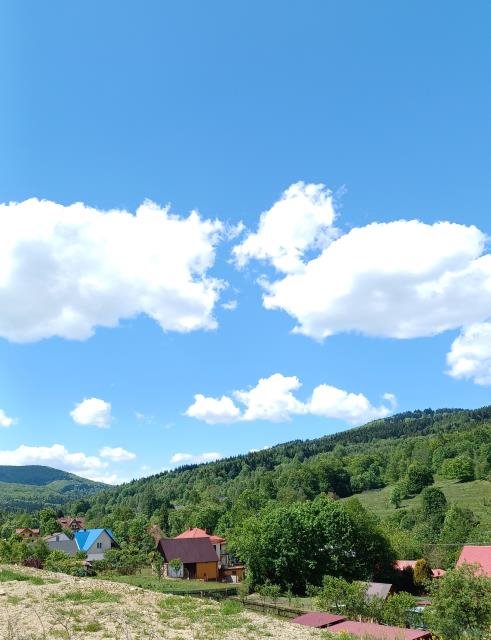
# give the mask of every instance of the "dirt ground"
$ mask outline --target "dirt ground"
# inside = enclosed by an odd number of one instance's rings
[[[4,569],[24,575],[28,580],[12,580],[0,582],[0,640],[52,640],[57,639],[80,640],[228,640],[272,638],[283,640],[297,640],[322,638],[321,632],[249,611],[241,611],[238,602],[228,600],[221,603],[185,596],[165,595],[124,584],[89,578],[80,578],[20,567],[0,566],[0,570]]]

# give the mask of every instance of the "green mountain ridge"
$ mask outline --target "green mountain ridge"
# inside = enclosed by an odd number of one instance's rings
[[[87,516],[91,522],[114,526],[138,515],[150,518],[161,526],[168,535],[174,535],[189,526],[197,526],[225,534],[230,528],[269,504],[311,500],[324,492],[341,498],[363,496],[365,492],[384,489],[383,499],[388,501],[390,487],[402,480],[411,464],[417,463],[430,469],[436,480],[448,477],[449,462],[460,456],[470,459],[475,479],[481,481],[478,498],[481,510],[489,508],[484,504],[491,471],[491,405],[478,409],[428,409],[401,413],[355,428],[310,440],[295,440],[266,449],[198,465],[188,465],[111,488],[91,497]],[[466,488],[466,484],[454,481],[454,493]]]
[[[74,474],[47,466],[37,465],[14,466],[6,465],[0,465],[0,508],[10,511],[33,511],[45,507],[58,507],[65,503],[92,495],[97,492],[108,488],[108,485],[80,477]]]

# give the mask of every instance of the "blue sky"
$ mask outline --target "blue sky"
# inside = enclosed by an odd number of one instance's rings
[[[491,402],[491,268],[489,264],[491,91],[489,83],[491,10],[489,3],[357,1],[184,2],[11,2],[1,5],[0,74],[4,88],[0,109],[0,371],[0,464],[44,463],[115,482],[186,462],[233,454],[296,438],[315,437],[397,411],[431,407],[478,407]]]

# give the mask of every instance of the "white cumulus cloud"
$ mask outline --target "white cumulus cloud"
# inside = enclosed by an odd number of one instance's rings
[[[312,249],[323,249],[335,235],[333,224],[335,216],[331,192],[322,184],[307,184],[299,182],[290,186],[270,209],[261,214],[257,231],[248,234],[244,241],[234,247],[233,253],[236,264],[241,267],[252,259],[269,260],[277,270],[287,273],[292,273],[301,269],[304,253]]]
[[[388,416],[396,406],[396,400],[394,394],[384,394],[383,398],[389,402],[389,406],[383,405],[377,406],[373,406],[363,393],[354,394],[330,385],[323,384],[316,387],[313,392],[309,404],[309,412],[315,415],[342,420],[354,424],[381,418]]]
[[[280,200],[261,216],[257,230],[232,249],[237,266],[242,267],[252,259],[269,261],[279,273],[276,277],[261,277],[258,281],[264,289],[263,303],[265,308],[286,311],[296,322],[295,331],[319,340],[339,332],[354,332],[368,335],[403,339],[436,335],[444,331],[483,322],[491,318],[491,255],[485,252],[486,237],[478,228],[444,221],[428,225],[418,220],[398,220],[386,223],[375,223],[353,229],[343,234],[333,227],[335,216],[331,193],[322,185],[296,183],[286,190]]]
[[[483,255],[485,235],[475,227],[444,222],[428,225],[418,221],[399,220],[391,223],[377,223],[354,229],[331,243],[315,258],[305,263],[302,270],[271,282],[262,281],[266,291],[263,299],[266,309],[283,309],[297,321],[296,331],[317,339],[341,332],[358,332],[366,335],[399,338],[430,336],[491,316],[491,255]]]
[[[7,428],[15,424],[16,424],[17,420],[14,418],[8,416],[4,410],[0,409],[0,427]]]
[[[374,405],[362,394],[351,393],[330,385],[322,384],[314,388],[309,399],[302,401],[293,394],[301,388],[301,381],[295,376],[286,376],[276,373],[267,378],[260,379],[256,386],[246,391],[238,390],[233,392],[233,396],[242,407],[238,408],[230,396],[222,396],[219,400],[199,394],[195,396],[195,402],[186,410],[186,415],[211,424],[220,423],[246,422],[256,420],[280,422],[289,421],[294,415],[313,415],[342,420],[350,424],[358,424],[387,416],[395,409],[397,402],[395,394],[385,393],[382,397],[386,404]]]
[[[455,378],[464,379],[471,379],[476,383],[480,385],[491,385],[491,322],[483,322],[474,324],[464,328],[459,336],[455,339],[447,356],[447,364],[449,365],[448,374]]]
[[[108,428],[112,420],[110,403],[98,398],[93,397],[91,398],[87,398],[80,402],[75,407],[70,413],[70,415],[77,424],[85,426],[95,426],[99,428]]]
[[[171,457],[170,462],[177,465],[196,464],[215,461],[221,458],[222,456],[219,452],[207,452],[199,454],[183,453],[176,453]]]
[[[231,398],[225,395],[220,398],[205,397],[203,394],[196,394],[192,405],[186,410],[185,415],[207,422],[208,424],[225,423],[229,423],[234,421],[240,417],[240,411]]]
[[[120,462],[132,460],[136,457],[136,454],[125,449],[121,447],[112,447],[106,446],[101,448],[99,452],[99,456],[110,460],[114,462]]]
[[[28,342],[56,336],[82,340],[91,336],[97,326],[115,327],[121,319],[147,314],[165,330],[184,332],[200,329],[210,329],[216,326],[213,311],[224,283],[208,274],[215,260],[215,248],[224,226],[220,221],[204,220],[195,211],[185,218],[170,214],[169,207],[162,208],[148,201],[139,207],[134,215],[126,211],[115,210],[103,212],[80,203],[65,206],[51,201],[30,199],[23,202],[0,204],[0,336],[16,342]]]
[[[240,419],[246,421],[261,420],[267,420],[279,422],[289,420],[292,415],[306,413],[308,408],[292,394],[302,386],[297,376],[286,376],[276,373],[267,378],[261,378],[253,389],[246,391],[235,391],[234,396],[246,407]]]

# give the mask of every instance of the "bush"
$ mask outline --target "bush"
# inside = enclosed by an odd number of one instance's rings
[[[443,640],[460,640],[467,639],[478,640],[486,638],[491,624],[491,580],[487,577],[476,573],[477,566],[465,565],[449,571],[444,577],[432,583],[430,594],[431,598],[431,605],[426,609],[424,616],[432,632]]]

